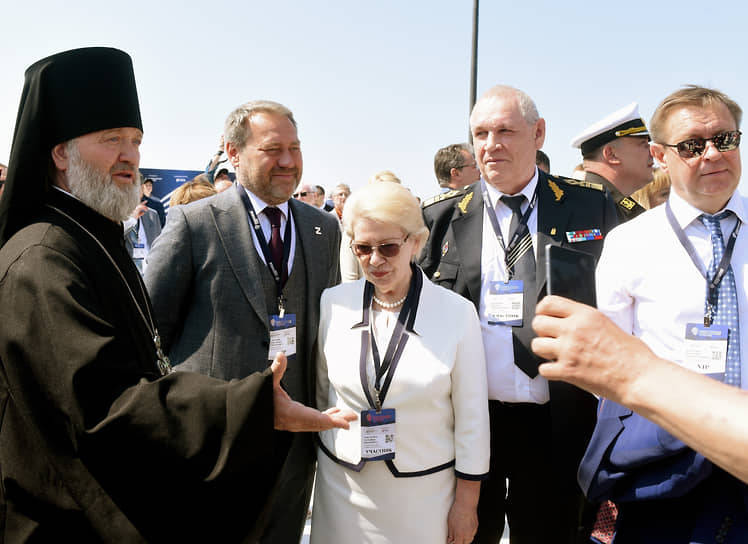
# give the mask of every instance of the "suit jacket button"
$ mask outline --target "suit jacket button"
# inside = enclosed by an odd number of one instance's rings
[[[438,271],[434,273],[433,277],[436,279],[438,279],[441,275],[439,271]]]

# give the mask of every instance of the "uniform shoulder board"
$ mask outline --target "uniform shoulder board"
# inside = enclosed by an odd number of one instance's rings
[[[601,184],[587,181],[564,177],[562,176],[558,176],[558,179],[569,185],[577,186],[604,192],[605,190],[604,186]]]
[[[465,188],[460,189],[454,189],[447,192],[436,195],[426,200],[422,203],[422,207],[425,208],[442,201],[456,197],[462,194]]]

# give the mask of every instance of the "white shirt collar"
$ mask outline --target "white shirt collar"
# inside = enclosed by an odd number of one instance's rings
[[[524,195],[527,200],[527,203],[531,202],[533,196],[538,182],[539,176],[537,167],[535,167],[534,175],[522,190],[518,194]],[[495,208],[500,199],[506,193],[503,193],[487,182],[485,184],[492,204]],[[506,195],[509,196],[518,196],[516,195]]]
[[[260,216],[265,208],[270,206],[245,187],[241,186],[247,194],[258,217]],[[284,218],[288,218],[288,208],[289,206],[288,201],[286,201],[276,206],[282,213]]]
[[[695,207],[686,201],[673,190],[671,190],[668,200],[671,209],[677,221],[683,230],[705,212]],[[742,198],[737,190],[732,195],[726,206],[720,212],[724,210],[730,210],[740,219],[742,223],[746,223],[747,218]]]

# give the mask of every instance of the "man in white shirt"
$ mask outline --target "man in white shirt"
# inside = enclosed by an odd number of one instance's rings
[[[617,222],[614,206],[601,185],[562,179],[538,170],[535,165],[536,151],[543,146],[546,126],[531,98],[518,89],[498,85],[485,93],[475,105],[470,120],[477,162],[483,178],[464,188],[439,195],[424,203],[424,219],[431,233],[419,263],[432,281],[469,298],[478,309],[487,364],[489,409],[491,420],[491,462],[489,479],[483,482],[478,510],[479,526],[474,543],[499,543],[507,514],[513,542],[523,544],[542,542],[565,543],[587,541],[591,524],[585,502],[576,482],[576,470],[593,427],[596,401],[592,396],[566,384],[550,383],[538,374],[539,359],[530,352],[531,323],[537,301],[545,292],[545,245],[569,246],[598,256],[604,236]]]
[[[597,271],[598,307],[625,331],[642,339],[657,355],[715,379],[745,389],[748,385],[748,372],[741,371],[740,354],[748,353],[748,336],[739,334],[740,321],[748,328],[747,295],[748,236],[739,229],[747,219],[745,200],[737,191],[741,173],[739,124],[743,112],[733,100],[716,90],[690,86],[672,93],[657,107],[650,126],[652,155],[671,179],[672,189],[667,203],[619,227],[606,241]],[[721,533],[723,542],[745,542],[748,537],[748,488],[655,424],[610,401],[604,401],[601,407],[597,427],[580,469],[580,484],[592,500],[611,499],[619,508],[615,542],[697,542]]]

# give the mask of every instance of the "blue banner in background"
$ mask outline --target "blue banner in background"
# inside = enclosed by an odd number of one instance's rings
[[[139,168],[144,180],[149,179],[153,180],[153,188],[152,197],[157,198],[161,201],[167,211],[170,198],[173,192],[177,187],[186,182],[191,180],[198,175],[203,173],[203,171],[197,170],[175,170],[165,169]]]

